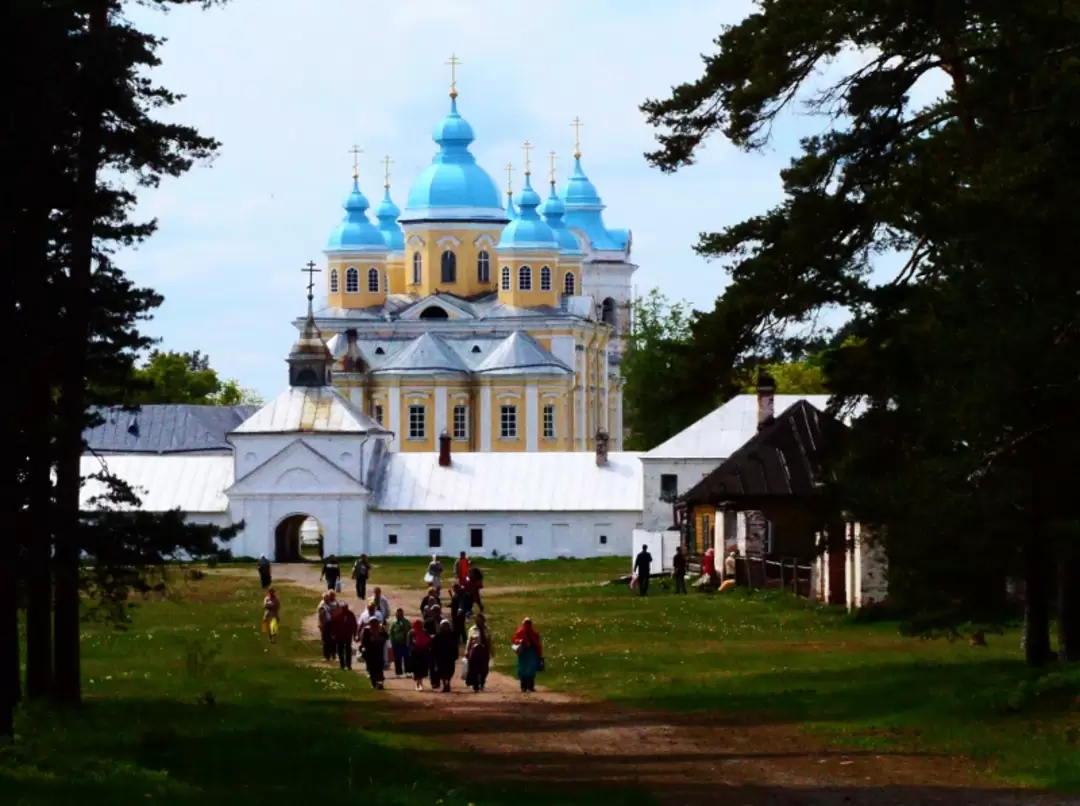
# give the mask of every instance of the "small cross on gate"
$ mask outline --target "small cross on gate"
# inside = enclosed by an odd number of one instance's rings
[[[309,275],[309,279],[307,287],[308,291],[308,299],[309,301],[313,300],[314,276],[313,278],[314,273],[319,273],[321,270],[316,265],[314,261],[309,261],[301,271]]]

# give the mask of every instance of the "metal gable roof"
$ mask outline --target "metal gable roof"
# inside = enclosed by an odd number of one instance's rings
[[[159,404],[148,404],[135,411],[126,411],[119,407],[99,408],[94,410],[105,422],[85,430],[83,435],[88,450],[98,453],[148,453],[157,454],[203,452],[231,452],[231,447],[226,440],[226,435],[255,413],[258,405],[225,406]]]
[[[560,361],[526,332],[518,330],[512,333],[481,362],[474,370],[477,374],[505,374],[527,371],[531,374],[538,373],[563,375],[574,372],[571,368]]]
[[[389,434],[389,432],[351,403],[347,397],[333,387],[290,387],[264,406],[230,433],[241,434],[312,432]]]
[[[457,352],[440,338],[429,333],[424,333],[395,354],[378,368],[373,370],[373,374],[440,372],[448,372],[468,375],[470,369]]]
[[[609,452],[607,466],[599,467],[593,452],[521,452],[517,453],[475,452],[453,454],[450,467],[439,466],[437,453],[390,453],[380,462],[373,508],[380,511],[563,512],[641,512],[643,505],[642,467],[639,453]]]
[[[234,461],[231,455],[211,455],[207,456],[187,455],[119,454],[100,457],[85,455],[81,458],[81,475],[85,482],[80,492],[80,506],[87,510],[94,509],[92,498],[107,492],[107,486],[91,476],[105,471],[131,485],[141,502],[140,511],[163,512],[178,508],[187,513],[225,513],[229,504],[224,491],[233,483]]]

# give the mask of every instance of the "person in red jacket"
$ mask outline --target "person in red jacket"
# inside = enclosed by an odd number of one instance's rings
[[[344,670],[352,670],[352,645],[358,626],[356,616],[352,612],[347,603],[342,603],[332,618],[330,624],[331,635],[335,646],[340,668]]]

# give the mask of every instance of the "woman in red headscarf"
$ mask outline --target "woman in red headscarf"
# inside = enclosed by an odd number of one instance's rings
[[[416,691],[423,691],[423,680],[428,676],[431,659],[431,649],[432,637],[425,631],[423,620],[415,619],[412,624],[412,628],[408,636],[409,655],[411,662],[411,667]]]
[[[707,578],[709,588],[716,588],[719,584],[719,580],[716,567],[715,556],[715,549],[711,547],[705,552],[703,560],[702,567],[703,576]]]
[[[525,618],[521,626],[517,629],[512,638],[512,646],[517,655],[517,673],[520,683],[522,692],[535,692],[535,680],[536,674],[543,669],[543,649],[541,637],[537,630],[533,626],[530,618]]]

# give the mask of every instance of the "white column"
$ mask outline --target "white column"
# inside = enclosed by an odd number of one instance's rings
[[[490,386],[483,386],[480,390],[480,410],[478,426],[480,430],[480,450],[486,452],[491,451],[492,444],[491,431],[492,391]]]
[[[436,440],[447,428],[447,389],[444,387],[434,387],[434,408],[435,432]]]
[[[351,403],[352,403],[363,411],[363,406],[364,390],[363,386],[348,387],[348,396]]]
[[[602,356],[603,388],[603,400],[602,398],[603,411],[601,421],[605,430],[611,435],[610,423],[609,394],[609,376],[610,372],[609,355],[610,340],[605,346]]]
[[[535,381],[529,381],[526,386],[525,407],[526,451],[539,451],[539,399],[538,388]]]
[[[399,450],[403,442],[403,436],[401,432],[402,427],[400,414],[401,408],[401,399],[400,388],[397,384],[388,388],[387,400],[387,404],[389,411],[388,425],[389,429],[394,435],[388,446],[391,451]]]
[[[624,450],[623,440],[624,434],[623,409],[623,392],[621,384],[617,384],[615,390],[617,396],[616,403],[616,420],[613,437],[617,434],[616,440],[617,450]]]

